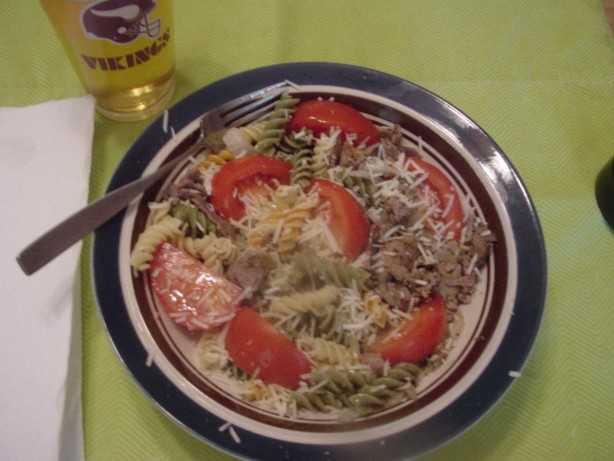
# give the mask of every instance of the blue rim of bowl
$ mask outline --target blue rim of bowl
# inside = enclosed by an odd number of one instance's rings
[[[344,64],[301,62],[262,67],[234,75],[215,82],[186,97],[153,122],[138,138],[121,161],[108,186],[109,191],[138,178],[158,151],[171,140],[174,133],[161,129],[163,124],[178,129],[185,127],[203,113],[229,100],[279,81],[288,80],[296,84],[341,86],[382,96],[411,108],[454,134],[480,165],[496,165],[496,189],[511,220],[512,233],[516,240],[518,278],[513,313],[504,336],[492,359],[478,378],[462,395],[437,414],[413,427],[386,438],[385,443],[377,440],[335,445],[309,445],[283,441],[242,430],[239,443],[219,430],[226,422],[198,405],[173,384],[157,367],[148,363],[149,353],[143,346],[132,324],[123,299],[119,271],[119,241],[124,213],[119,214],[95,232],[92,247],[92,274],[99,314],[116,354],[139,387],[170,419],[203,441],[235,456],[257,459],[312,459],[323,456],[329,459],[352,459],[357,456],[363,459],[402,459],[423,454],[444,444],[469,428],[500,400],[517,376],[509,371],[521,371],[527,359],[539,330],[546,298],[547,275],[546,252],[540,223],[529,193],[511,162],[495,142],[476,123],[454,106],[426,89],[400,78],[371,69]]]

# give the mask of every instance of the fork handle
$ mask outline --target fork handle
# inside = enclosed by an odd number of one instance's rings
[[[105,223],[128,205],[131,201],[188,157],[197,153],[204,147],[204,141],[201,137],[196,143],[189,147],[186,151],[154,172],[137,180],[128,183],[116,189],[81,209],[48,231],[19,253],[16,259],[21,268],[26,275],[30,275],[37,271],[63,252]]]

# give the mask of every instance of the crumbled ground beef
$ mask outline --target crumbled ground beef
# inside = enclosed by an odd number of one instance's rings
[[[176,184],[171,184],[168,188],[165,194],[165,198],[172,201],[188,200],[193,204],[213,222],[217,227],[222,235],[230,238],[234,238],[237,232],[235,227],[216,213],[212,206],[209,202],[207,193],[201,176],[197,168],[193,168],[187,173],[183,179]]]
[[[471,237],[467,242],[447,241],[433,255],[432,260],[426,260],[418,247],[419,242],[416,236],[406,235],[374,246],[371,255],[373,265],[377,268],[369,283],[372,289],[392,306],[402,310],[407,310],[409,306],[427,298],[436,292],[443,297],[449,309],[456,309],[458,305],[469,302],[479,278],[475,269],[479,269],[486,264],[491,245],[495,240],[493,233],[485,233],[486,229],[483,225],[471,232]]]
[[[249,290],[253,293],[258,292],[262,287],[269,273],[271,266],[271,262],[269,256],[263,251],[250,249],[241,254],[235,261],[230,264],[225,274],[227,278],[245,289]]]

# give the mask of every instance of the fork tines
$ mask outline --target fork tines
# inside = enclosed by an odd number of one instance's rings
[[[280,98],[281,92],[258,100],[242,108],[238,111],[233,112],[223,117],[225,125],[230,126],[241,126],[256,121],[263,116],[267,115],[275,106]]]
[[[232,106],[222,111],[220,114],[225,126],[238,126],[253,122],[269,112],[275,106],[283,91],[281,90],[289,85],[285,82],[281,82],[266,88],[264,88],[258,92],[250,94],[250,98],[244,102],[240,100],[238,105],[233,100]]]

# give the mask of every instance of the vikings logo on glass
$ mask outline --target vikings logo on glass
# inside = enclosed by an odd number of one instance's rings
[[[104,39],[119,44],[124,44],[132,42],[142,34],[153,39],[160,34],[161,22],[159,18],[151,23],[147,16],[156,8],[156,2],[152,0],[102,0],[83,10],[81,21],[84,31],[89,38],[95,38]]]

